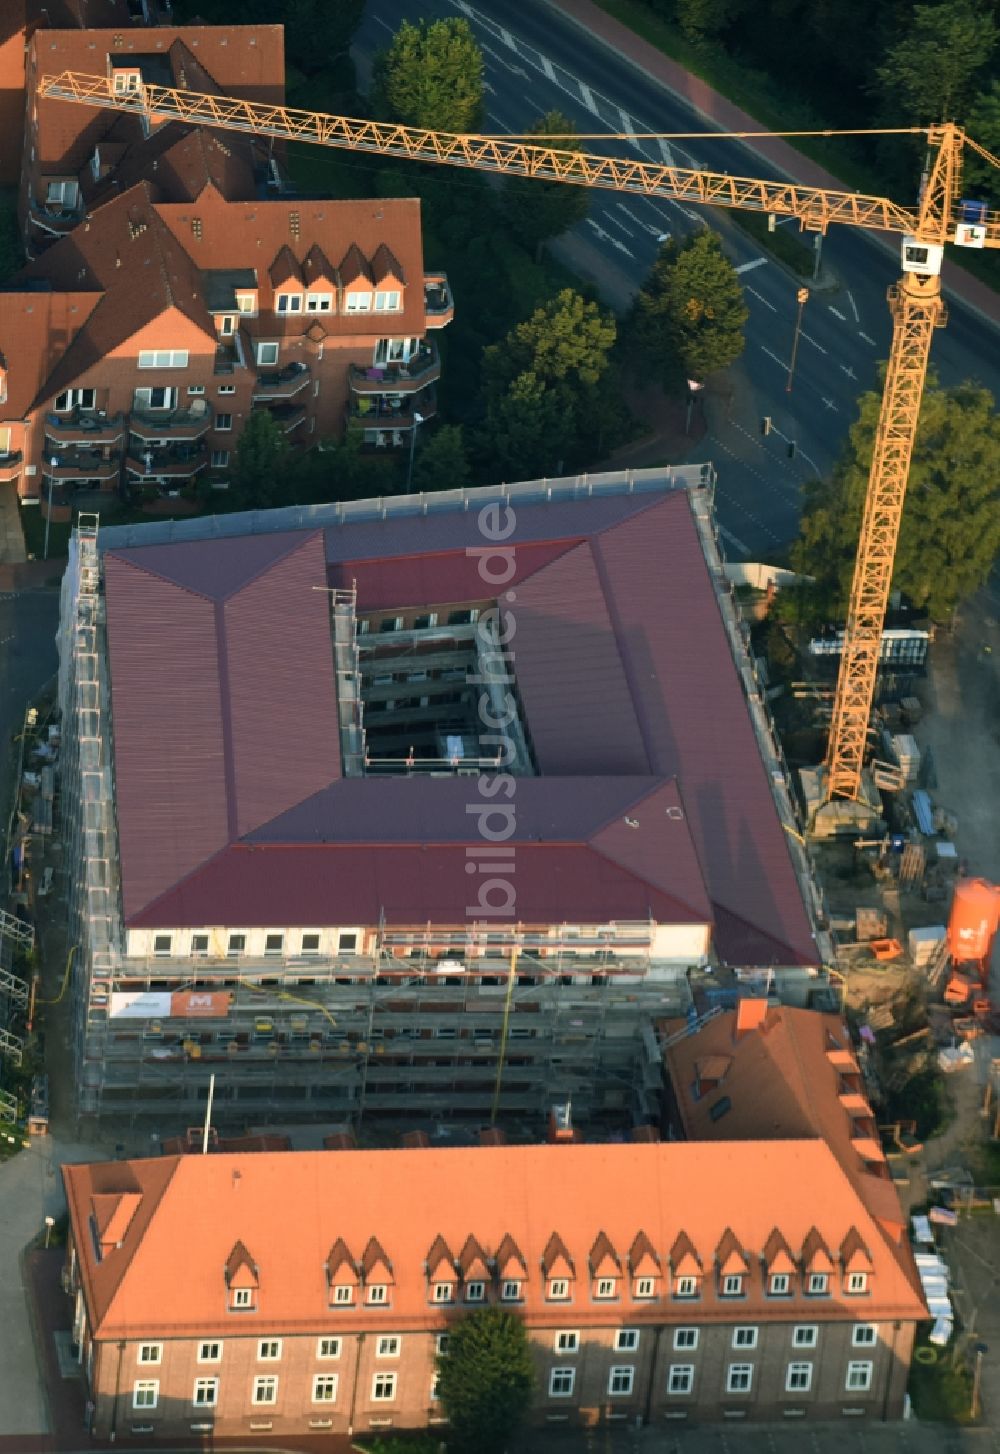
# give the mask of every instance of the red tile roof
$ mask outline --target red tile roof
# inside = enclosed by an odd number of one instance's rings
[[[523,1278],[527,1317],[545,1316],[543,1274],[586,1280],[594,1248],[609,1245],[618,1261],[630,1247],[677,1273],[690,1265],[705,1272],[696,1316],[699,1323],[731,1322],[733,1304],[718,1296],[717,1268],[732,1263],[747,1279],[739,1315],[746,1320],[917,1320],[926,1315],[906,1241],[892,1241],[877,1227],[832,1153],[820,1140],[795,1141],[499,1147],[197,1156],[63,1167],[73,1232],[91,1322],[98,1338],[215,1332],[233,1327],[227,1307],[227,1278],[257,1284],[256,1311],[243,1315],[247,1329],[261,1332],[435,1326],[441,1314],[428,1300],[428,1248],[447,1256],[472,1246],[497,1259],[496,1276]],[[772,1242],[775,1223],[798,1264],[817,1241],[830,1250],[835,1270],[842,1250],[852,1262],[860,1245],[873,1264],[870,1292],[862,1301],[844,1295],[837,1275],[822,1302],[794,1293],[777,1308],[763,1297],[762,1252]],[[330,1309],[328,1271],[332,1257],[336,1272],[357,1265],[368,1280],[392,1283],[389,1309]],[[119,1190],[140,1196],[121,1243],[97,1261],[88,1229],[96,1199]],[[661,1299],[629,1304],[629,1322],[691,1321],[692,1307]],[[586,1300],[588,1323],[621,1324],[621,1306],[593,1304],[587,1285],[572,1294]],[[179,1247],[183,1249],[184,1277],[177,1277]]]

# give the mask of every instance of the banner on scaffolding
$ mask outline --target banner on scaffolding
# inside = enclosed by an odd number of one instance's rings
[[[230,992],[202,992],[198,991],[164,992],[115,992],[111,996],[110,1013],[111,1019],[142,1019],[224,1017],[228,1015],[232,996]]]

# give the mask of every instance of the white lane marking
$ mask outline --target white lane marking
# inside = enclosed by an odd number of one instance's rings
[[[597,115],[597,106],[593,95],[589,87],[585,85],[581,80],[577,82],[580,95],[584,105],[592,114]]]
[[[823,396],[822,402],[827,409],[839,413],[839,410],[833,401],[824,397]]]
[[[506,29],[498,28],[498,33],[501,40],[509,49],[516,50],[517,46],[513,36]]]
[[[670,166],[675,165],[672,149],[663,137],[656,137],[657,142],[663,162]]]
[[[787,369],[787,362],[776,355],[764,345],[760,345],[763,352],[783,369]]]
[[[750,294],[772,311],[777,312],[777,308],[767,299],[752,288],[748,287],[744,290]]]
[[[548,80],[554,82],[556,81],[555,71],[551,61],[545,55],[539,54],[539,60],[543,73]]]
[[[490,95],[496,95],[496,89],[489,81],[484,78],[482,83],[484,92]]]
[[[634,121],[624,108],[619,106],[618,111],[622,132],[630,134],[634,134],[637,129]]]
[[[848,289],[846,295],[849,301],[855,322],[858,323],[860,322],[858,310],[852,293]]]
[[[613,225],[621,229],[625,234],[631,238],[636,236],[635,231],[617,218],[610,210],[606,210],[603,214],[609,225]]]
[[[765,264],[767,259],[763,257],[759,257],[740,265],[735,268],[736,274],[742,274],[755,269]]]
[[[468,17],[472,17],[475,13],[472,7],[467,2],[467,0],[453,0],[455,7]]]
[[[841,321],[847,322],[846,314],[845,315],[831,305],[827,305],[829,311]]]
[[[859,331],[859,336],[868,344],[873,347],[877,346],[876,341],[863,332]]]
[[[678,208],[686,218],[694,222],[703,222],[700,216],[684,206],[679,202],[672,198],[663,198],[671,205]]]
[[[618,209],[625,213],[637,226],[658,239],[663,236],[662,228],[653,225],[636,216],[625,203],[618,201],[616,205]]]
[[[487,117],[493,124],[509,134],[512,134],[512,128],[508,126],[498,117],[493,113],[487,111]]]
[[[807,341],[819,351],[825,355],[827,354],[827,350],[820,345],[809,335],[803,330],[800,336]]]
[[[839,367],[851,380],[856,381],[856,376],[852,367],[840,364]]]
[[[733,533],[719,523],[718,527],[719,533],[723,538],[746,556],[750,556],[750,550],[748,546]]]
[[[599,239],[608,243],[617,250],[622,252],[635,261],[635,256],[627,246],[609,234],[592,218],[588,217],[586,221],[588,226],[593,230]]]
[[[391,34],[395,34],[394,28],[378,15],[372,15],[375,21]]]

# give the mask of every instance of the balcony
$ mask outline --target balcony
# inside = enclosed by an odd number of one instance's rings
[[[288,399],[297,394],[309,384],[311,373],[308,365],[295,362],[278,371],[259,374],[253,390],[253,400],[276,399]]]
[[[282,404],[271,408],[268,412],[286,435],[303,423],[308,415],[304,405]]]
[[[130,432],[142,440],[153,440],[164,438],[174,441],[200,439],[212,428],[213,416],[212,410],[204,400],[197,400],[189,408],[155,409],[132,408],[129,420]]]
[[[46,479],[69,482],[95,480],[104,482],[117,479],[120,471],[120,459],[116,456],[109,457],[102,450],[77,449],[62,452],[45,458],[43,470]]]
[[[76,442],[91,444],[110,444],[118,442],[124,436],[124,416],[120,413],[109,417],[104,410],[75,408],[67,413],[50,413],[45,415],[46,449],[57,448]]]
[[[347,408],[347,427],[398,431],[408,431],[414,427],[414,414],[419,412],[422,421],[426,421],[437,413],[436,392],[433,386],[426,386],[420,393],[402,397],[390,397],[384,394],[376,395],[360,395],[352,398]]]
[[[454,304],[446,274],[442,273],[431,273],[424,276],[424,296],[426,323],[428,329],[442,328],[452,321],[454,314]]]
[[[374,395],[383,393],[387,390],[403,393],[412,393],[439,379],[441,371],[440,358],[436,344],[429,342],[421,345],[419,351],[406,362],[390,362],[370,368],[363,368],[352,365],[349,371],[351,393],[362,395]]]
[[[0,453],[0,482],[10,482],[18,478],[21,471],[22,454],[18,452],[6,452]]]
[[[156,480],[169,479],[183,480],[191,478],[205,468],[208,462],[208,452],[204,443],[171,445],[165,448],[140,447],[137,443],[129,448],[126,459],[126,467],[131,473],[144,479]]]
[[[28,209],[28,222],[46,238],[58,238],[69,232],[80,221],[83,214],[81,207],[68,208],[58,204],[48,205],[34,203]]]

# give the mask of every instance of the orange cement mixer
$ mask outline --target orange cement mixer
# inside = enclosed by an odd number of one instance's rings
[[[976,964],[981,975],[988,974],[988,963],[993,939],[1000,923],[1000,886],[993,885],[980,878],[960,880],[955,886],[948,926],[948,943],[951,960],[955,964]]]

